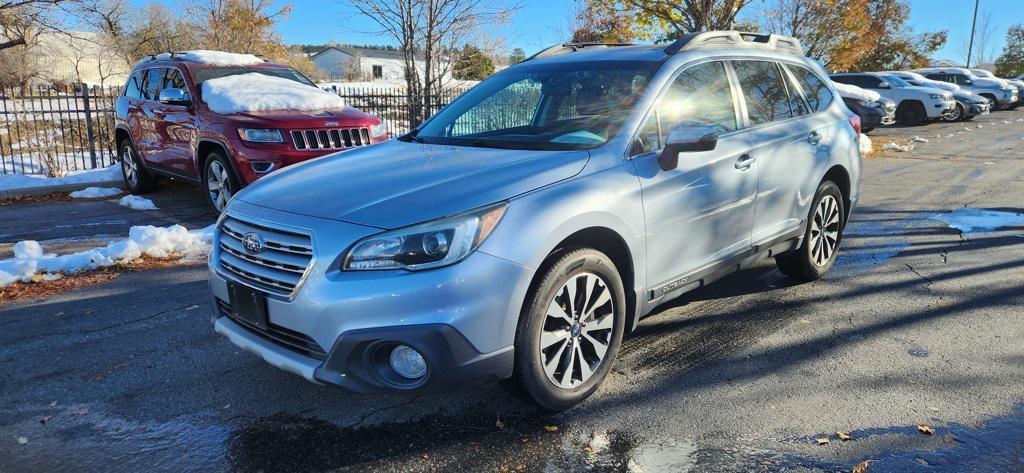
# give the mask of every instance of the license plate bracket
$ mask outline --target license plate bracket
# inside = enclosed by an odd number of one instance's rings
[[[266,296],[258,291],[243,285],[233,283],[229,283],[230,306],[234,317],[238,319],[256,326],[263,330],[267,330],[268,320],[268,316],[266,302]]]

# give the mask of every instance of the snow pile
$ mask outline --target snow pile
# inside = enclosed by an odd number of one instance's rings
[[[72,192],[68,195],[72,198],[100,198],[113,196],[123,193],[122,189],[118,188],[90,187],[85,188],[85,189]]]
[[[872,91],[863,89],[857,86],[836,82],[832,82],[840,96],[847,98],[855,99],[867,102],[873,102],[877,101],[882,97],[879,93]]]
[[[983,125],[982,124],[978,124],[975,126],[979,129],[983,128]]]
[[[888,143],[883,146],[883,150],[889,151],[890,150],[898,152],[906,152],[911,150],[912,148],[911,146],[907,146],[901,145],[894,143]]]
[[[948,134],[947,133],[946,138],[953,138],[955,135],[951,133],[952,134]]]
[[[872,153],[873,149],[873,145],[871,140],[868,136],[864,134],[860,134],[859,139],[859,145],[860,151],[862,155],[867,155]]]
[[[118,204],[121,206],[127,207],[134,210],[158,210],[158,208],[151,200],[135,195],[126,195],[119,200]]]
[[[323,110],[345,108],[345,103],[339,96],[289,79],[274,77],[258,73],[248,73],[205,80],[202,85],[202,98],[213,111],[223,114],[229,114],[254,111],[281,110]]]
[[[221,66],[240,66],[264,63],[265,61],[252,54],[243,54],[209,50],[192,50],[178,53],[174,53],[174,59],[180,59],[197,63]],[[161,53],[156,56],[156,60],[165,60],[172,59],[170,53]],[[140,62],[145,62],[152,59],[147,58]]]
[[[0,190],[9,190],[50,186],[111,181],[121,179],[121,172],[117,164],[105,168],[81,171],[73,171],[62,177],[56,178],[49,178],[37,175],[14,174],[0,175]]]
[[[0,288],[18,281],[28,281],[40,273],[44,279],[53,279],[57,273],[71,274],[134,260],[144,255],[159,258],[179,256],[185,259],[197,259],[209,253],[214,230],[213,225],[200,229],[190,231],[178,224],[167,227],[141,226],[130,227],[129,238],[111,242],[106,246],[64,255],[46,254],[38,242],[29,240],[18,242],[14,247],[14,258],[0,260]]]
[[[911,138],[911,142],[927,143],[930,141],[926,138],[924,138],[916,135]]]
[[[961,208],[949,213],[933,215],[929,219],[943,221],[950,227],[958,230],[962,233],[968,233],[976,231],[984,232],[991,231],[1004,227],[1024,225],[1024,214],[1004,211],[996,211],[973,208]]]

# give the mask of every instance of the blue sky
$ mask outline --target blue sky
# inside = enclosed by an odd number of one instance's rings
[[[293,10],[290,18],[279,25],[279,30],[287,43],[322,43],[330,41],[354,44],[387,44],[389,39],[372,33],[375,26],[370,20],[355,14],[338,0],[299,0],[292,2]],[[508,48],[522,47],[528,54],[565,39],[573,0],[521,0],[522,7],[499,34],[504,37]],[[910,0],[912,9],[910,25],[917,31],[946,30],[950,33],[947,45],[935,55],[939,58],[962,60],[962,46],[970,32],[974,1],[970,0]],[[993,50],[996,55],[1002,50],[1007,28],[1014,23],[1024,23],[1024,0],[981,0],[980,11],[991,10],[996,31],[993,37]],[[751,8],[758,8],[771,0],[755,0]]]

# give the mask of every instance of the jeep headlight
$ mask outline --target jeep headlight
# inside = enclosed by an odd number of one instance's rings
[[[283,142],[283,138],[279,129],[258,129],[238,128],[238,134],[242,140],[250,142]]]
[[[383,123],[379,123],[374,125],[371,125],[369,130],[371,138],[378,138],[383,136],[387,134],[387,126]]]
[[[466,258],[490,235],[505,212],[507,204],[503,203],[485,209],[373,235],[357,242],[345,255],[341,269],[349,271],[402,269],[417,270],[434,268],[454,264]]]
[[[878,108],[882,106],[882,104],[881,103],[876,101],[858,100],[859,103],[863,106],[869,108]]]
[[[929,94],[929,98],[934,100],[938,100],[943,99],[943,96],[940,94]]]

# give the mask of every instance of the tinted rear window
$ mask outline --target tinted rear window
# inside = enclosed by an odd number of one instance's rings
[[[789,95],[779,68],[776,63],[763,61],[737,61],[733,64],[742,89],[750,122],[754,125],[790,118],[794,115],[790,108]]]
[[[803,92],[810,108],[814,111],[819,111],[825,109],[832,101],[833,95],[826,84],[815,74],[811,71],[801,66],[789,65],[788,67],[795,77]]]

